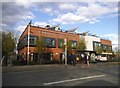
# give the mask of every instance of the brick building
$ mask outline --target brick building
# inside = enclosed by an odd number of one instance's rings
[[[42,27],[30,25],[27,25],[27,26],[24,31],[20,37],[18,41],[18,54],[24,56],[24,60],[27,61],[28,59],[27,59],[28,57],[31,62],[32,61],[38,62],[39,58],[38,60],[37,44],[37,40],[40,40],[41,37],[44,37],[45,41],[46,50],[43,53],[43,57],[44,59],[49,61],[55,59],[53,60],[57,60],[60,61],[62,57],[62,55],[65,51],[62,49],[61,48],[61,44],[63,44],[62,41],[65,43],[65,38],[67,41],[71,41],[73,49],[72,48],[72,52],[75,52],[76,54],[76,50],[77,49],[73,48],[77,46],[77,41],[81,40],[79,39],[84,39],[85,41],[86,46],[86,50],[84,52],[96,53],[95,48],[98,46],[100,46],[102,49],[103,50],[102,53],[106,53],[110,54],[111,54],[112,48],[112,42],[110,40],[102,39],[100,37],[93,35],[89,35],[89,33],[81,33],[83,34],[75,33],[69,33],[68,31],[66,32],[62,32],[62,31],[58,26],[54,27],[51,27],[48,25],[45,27],[44,28]],[[29,49],[28,46],[28,31],[29,33]],[[110,52],[108,53],[108,47],[110,50]],[[28,54],[28,49],[29,51],[29,57]]]
[[[59,29],[61,28],[57,28],[57,29],[56,31],[56,27],[49,27],[41,28],[43,27],[34,26],[30,25],[30,35],[29,42],[30,40],[29,46],[29,50],[31,57],[30,55],[30,60],[35,61],[37,61],[37,55],[38,57],[36,47],[36,41],[40,39],[41,36],[44,37],[46,45],[46,50],[45,54],[46,53],[44,58],[48,60],[52,59],[51,58],[53,59],[60,60],[61,56],[64,51],[60,48],[61,46],[61,40],[67,39],[67,41],[71,41],[72,42],[72,46],[76,47],[77,43],[77,42],[80,38],[79,35],[71,33],[63,32],[61,32],[63,31]],[[27,60],[28,44],[28,26],[29,26],[28,24],[24,31],[20,37],[18,41],[18,51],[19,55],[25,54],[24,55],[24,60]],[[74,53],[74,48],[73,51]]]

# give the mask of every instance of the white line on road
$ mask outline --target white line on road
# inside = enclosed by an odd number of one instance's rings
[[[54,82],[44,83],[44,85],[49,85],[61,83],[73,81],[81,80],[85,79],[89,79],[93,78],[102,77],[106,75],[95,75],[97,76],[92,76],[80,78],[72,79],[59,81]]]

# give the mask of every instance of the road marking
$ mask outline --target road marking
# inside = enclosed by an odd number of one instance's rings
[[[44,83],[44,85],[49,85],[61,83],[67,82],[80,80],[87,79],[95,78],[100,77],[107,76],[105,75],[95,75],[97,76],[92,76],[80,78],[72,79],[59,81],[54,82]]]

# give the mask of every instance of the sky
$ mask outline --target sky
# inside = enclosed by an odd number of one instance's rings
[[[27,0],[13,0],[12,2],[8,1],[2,1],[2,31],[10,31],[14,32],[15,36],[18,38],[24,30],[28,23],[32,20],[32,24],[38,26],[44,27],[49,24],[50,25],[55,25],[60,24],[60,28],[65,31],[66,30],[78,27],[77,32],[80,33],[84,32],[89,31],[89,33],[95,34],[100,37],[103,38],[111,40],[113,45],[113,48],[117,46],[118,44],[118,18],[120,15],[118,12],[119,12],[118,2],[99,2],[95,0],[92,2],[35,2]]]

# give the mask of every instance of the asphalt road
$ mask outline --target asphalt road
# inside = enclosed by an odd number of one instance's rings
[[[10,67],[11,71],[4,71],[2,75],[2,82],[3,86],[72,86],[70,87],[75,86],[118,86],[118,65],[108,64],[107,65],[105,64],[91,65],[88,67],[84,65],[80,65],[78,64],[74,66],[69,65],[66,67],[63,65],[57,65],[39,66],[26,67],[24,67],[23,65],[22,70],[18,70],[21,69],[20,67],[15,69],[14,67]],[[29,68],[31,69],[28,69]],[[24,69],[26,70],[23,70]]]

